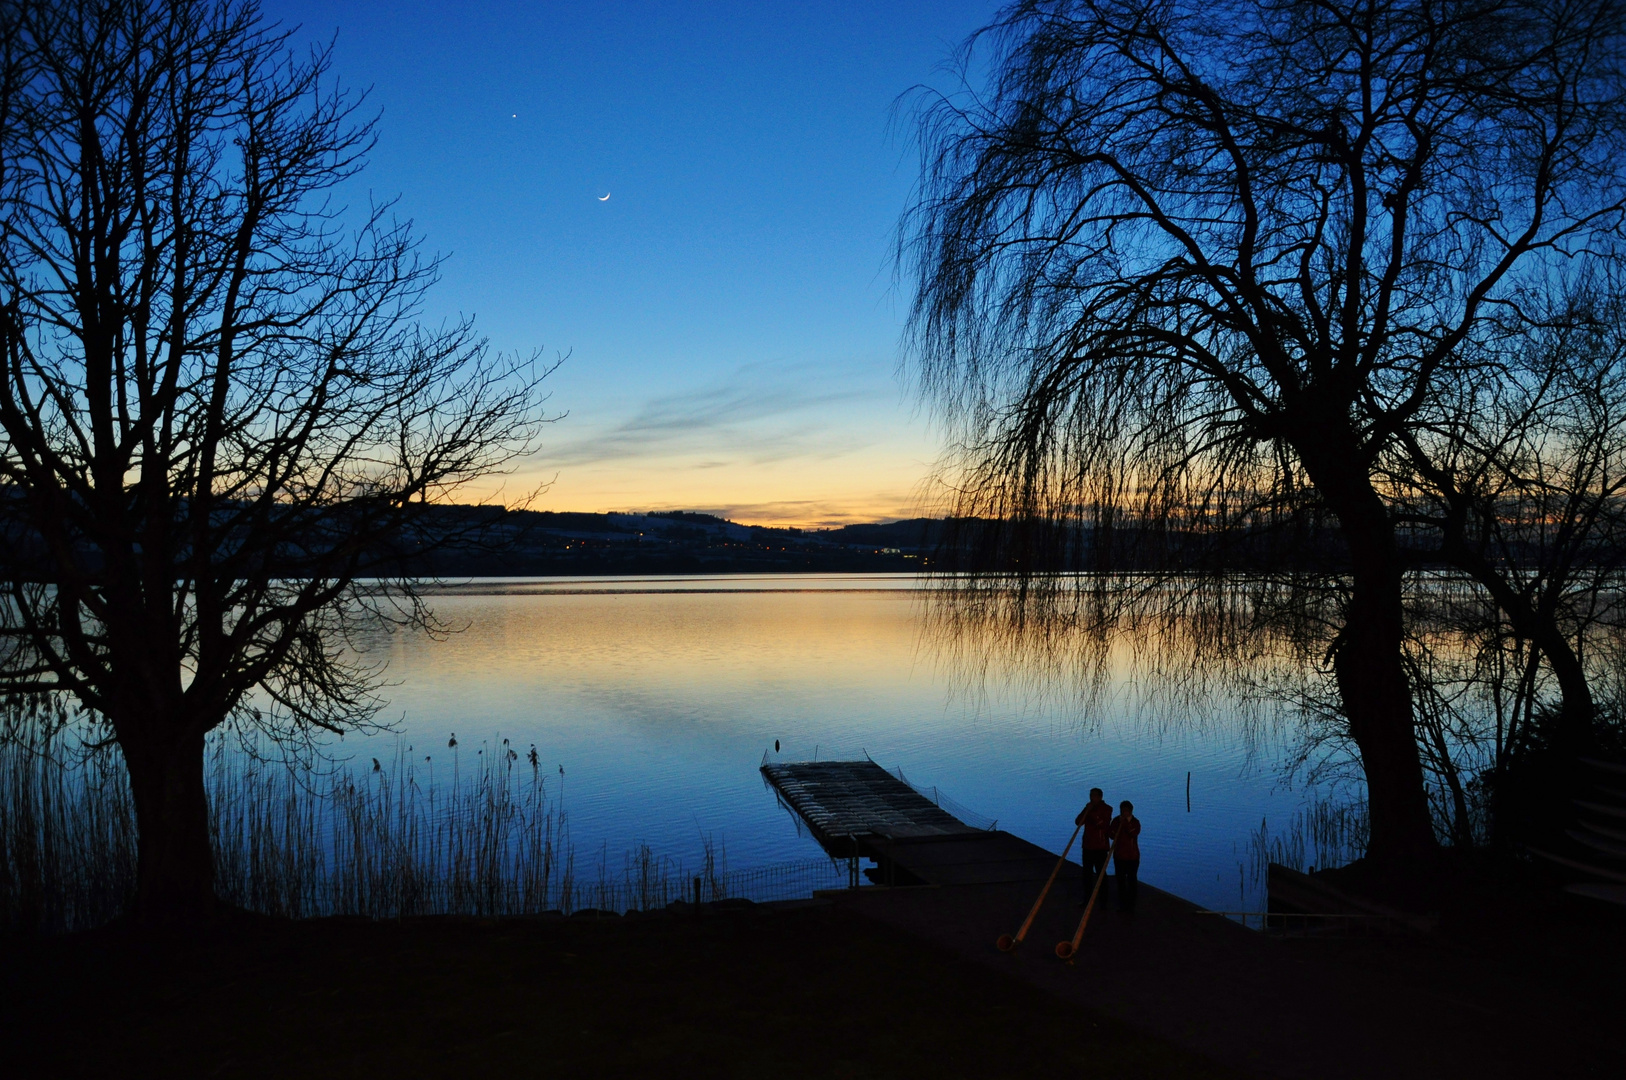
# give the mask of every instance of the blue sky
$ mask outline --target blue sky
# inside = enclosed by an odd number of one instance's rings
[[[701,509],[752,522],[808,525],[904,516],[915,509],[938,442],[899,371],[899,334],[909,291],[893,282],[892,235],[916,173],[906,117],[893,104],[915,84],[951,85],[941,66],[967,35],[990,18],[994,3],[941,0],[933,3],[825,4],[633,3],[266,3],[267,14],[319,38],[337,31],[335,71],[382,110],[381,139],[364,184],[380,197],[397,196],[431,249],[451,255],[428,317],[470,314],[499,349],[570,354],[551,381],[553,407],[569,415],[551,428],[542,451],[505,485],[511,496],[552,479],[537,508],[566,510]]]

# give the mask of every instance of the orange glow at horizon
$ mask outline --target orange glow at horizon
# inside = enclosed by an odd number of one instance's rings
[[[569,463],[550,470],[546,451],[509,475],[461,490],[456,502],[494,502],[541,511],[590,513],[684,511],[710,513],[742,524],[811,529],[933,515],[931,445],[907,430],[846,451],[796,454],[775,460],[753,461],[741,453],[639,455],[626,459]]]

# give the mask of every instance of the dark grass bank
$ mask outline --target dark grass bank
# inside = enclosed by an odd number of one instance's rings
[[[1216,1077],[1236,1075],[1003,975],[846,912],[810,905],[612,919],[409,920],[393,922],[330,919],[295,922],[252,917],[185,942],[137,938],[112,928],[81,935],[5,943],[0,988],[7,1076],[480,1076],[1021,1077],[1082,1074],[1121,1077]]]

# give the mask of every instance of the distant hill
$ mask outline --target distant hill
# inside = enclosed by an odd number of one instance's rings
[[[1311,522],[1236,536],[1207,536],[1163,528],[1098,530],[1075,524],[1003,522],[971,518],[917,518],[812,530],[745,525],[700,512],[590,513],[513,510],[491,506],[443,505],[427,507],[423,516],[386,546],[364,553],[360,576],[406,574],[448,577],[590,576],[749,573],[917,573],[925,570],[1067,572],[1119,569],[1181,572],[1192,569],[1298,569],[1341,573],[1348,558],[1339,534],[1325,523]],[[0,512],[0,578],[49,581],[53,573],[44,545],[29,529]],[[1409,536],[1408,555],[1418,567],[1430,565],[1437,537]],[[285,552],[289,567],[298,566],[299,551]]]
[[[409,537],[390,557],[411,572],[449,577],[701,574],[707,573],[916,572],[930,569],[1087,571],[1105,569],[1183,570],[1197,567],[1339,569],[1347,560],[1337,533],[1322,527],[1233,538],[1199,537],[1177,531],[1117,529],[1105,537],[1089,527],[1040,525],[1022,527],[978,519],[918,518],[814,530],[743,525],[707,513],[683,512],[593,514],[506,510],[499,507],[445,506],[433,508],[420,535],[455,538],[416,553]]]
[[[436,508],[424,532],[460,537],[429,554],[414,556],[408,541],[400,554],[413,571],[451,577],[804,572],[917,572],[928,563],[943,523],[928,519],[856,525],[822,531],[744,525],[708,514],[681,512],[596,514],[540,511],[511,511],[493,507],[449,506]]]
[[[920,553],[928,553],[939,545],[944,537],[945,521],[928,518],[916,518],[892,522],[849,525],[816,534],[837,543],[858,547],[892,548]]]

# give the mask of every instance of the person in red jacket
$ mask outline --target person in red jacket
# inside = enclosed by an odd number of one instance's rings
[[[1141,827],[1139,820],[1133,816],[1133,804],[1126,800],[1121,803],[1119,816],[1111,822],[1111,834],[1115,844],[1114,856],[1117,899],[1119,911],[1133,912],[1138,892],[1138,871],[1140,863],[1140,854],[1138,843]]]
[[[1091,788],[1089,795],[1089,802],[1075,819],[1075,824],[1084,827],[1081,847],[1083,870],[1084,896],[1079,902],[1081,906],[1086,903],[1098,877],[1107,861],[1110,849],[1109,830],[1112,820],[1112,812],[1110,806],[1104,802],[1102,788]]]

